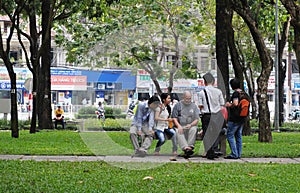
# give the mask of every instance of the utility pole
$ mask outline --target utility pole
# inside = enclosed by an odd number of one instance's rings
[[[278,0],[276,0],[275,11],[275,83],[276,81],[275,88],[275,110],[274,123],[275,131],[279,131],[279,72],[278,55]]]

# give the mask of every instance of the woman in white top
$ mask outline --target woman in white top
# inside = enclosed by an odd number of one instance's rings
[[[165,143],[166,139],[166,136],[172,140],[173,148],[173,154],[177,156],[177,149],[176,132],[174,128],[173,127],[173,120],[171,117],[171,109],[170,105],[171,99],[170,95],[167,93],[162,93],[160,97],[161,99],[162,104],[158,107],[155,110],[155,118],[156,124],[155,129],[155,133],[158,139],[155,150],[155,155],[158,155],[160,151],[161,146]]]

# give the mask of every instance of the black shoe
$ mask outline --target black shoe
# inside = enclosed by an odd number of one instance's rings
[[[178,157],[182,157],[186,159],[191,158],[191,156],[186,154],[187,153],[182,153],[184,154],[179,154]]]
[[[224,159],[239,159],[236,157],[234,157],[230,155],[229,156],[225,156]]]
[[[222,156],[223,154],[223,152],[218,151],[214,153],[216,154],[214,155],[218,156]]]
[[[136,151],[136,155],[139,157],[145,157],[147,153],[147,151],[141,148]]]
[[[186,154],[185,153],[182,157],[186,159],[192,158],[191,157],[191,156]]]
[[[220,157],[214,154],[210,154],[212,155],[206,155],[206,158],[212,160],[214,160],[214,158],[218,158]]]
[[[186,149],[185,154],[190,156],[194,154],[194,151],[192,150],[187,150]]]

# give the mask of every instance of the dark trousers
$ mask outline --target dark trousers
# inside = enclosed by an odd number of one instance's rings
[[[62,126],[62,129],[64,129],[64,120],[63,119],[59,120],[55,119],[55,129],[57,129],[57,125],[59,122]]]
[[[204,142],[206,153],[207,151],[206,155],[208,158],[212,158],[215,157],[215,152],[218,151],[218,147],[220,140],[220,133],[224,123],[224,119],[221,113],[219,112],[220,113],[206,114],[202,115],[201,121],[202,123],[203,137],[204,135],[205,144]]]

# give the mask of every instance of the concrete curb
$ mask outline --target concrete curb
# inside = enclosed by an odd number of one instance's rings
[[[185,163],[189,162],[196,163],[267,163],[290,164],[300,164],[300,158],[243,158],[235,160],[225,159],[221,157],[214,160],[209,160],[205,158],[199,157],[194,157],[187,159],[180,157],[176,157],[169,155],[165,155],[155,156],[151,155],[144,157],[120,156],[60,156],[26,155],[0,155],[0,160],[19,160],[26,161],[24,160],[47,161],[62,161],[79,162],[83,161],[92,162],[100,161],[111,162],[126,162],[131,163],[139,162],[162,163]]]

